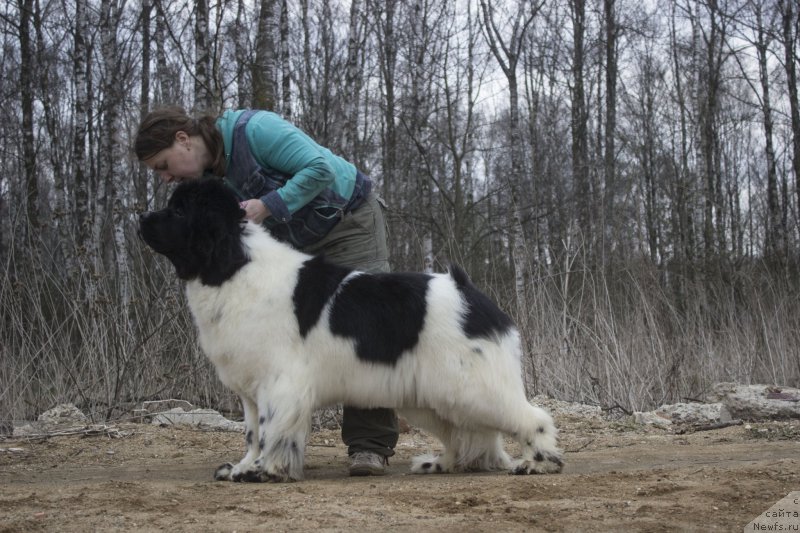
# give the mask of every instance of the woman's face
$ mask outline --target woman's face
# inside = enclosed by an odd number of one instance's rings
[[[199,178],[204,174],[205,165],[204,143],[199,136],[190,137],[184,131],[178,131],[173,145],[142,161],[145,165],[156,172],[164,183],[170,183]]]

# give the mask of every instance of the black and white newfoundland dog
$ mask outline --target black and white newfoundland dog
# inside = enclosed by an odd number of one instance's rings
[[[186,283],[187,299],[198,329],[200,346],[216,367],[222,382],[240,395],[245,415],[247,453],[238,464],[218,467],[215,479],[238,481],[285,481],[302,479],[305,446],[314,409],[338,403],[365,408],[395,408],[408,420],[437,436],[446,448],[440,454],[413,458],[412,473],[510,469],[513,474],[559,473],[563,465],[551,415],[526,401],[521,374],[519,334],[508,316],[477,289],[457,266],[446,274],[395,273],[369,274],[334,265],[320,257],[308,256],[275,239],[259,225],[245,221],[237,199],[220,180],[208,179],[186,182],[176,188],[165,209],[140,215],[140,236],[155,251],[166,256]],[[503,448],[502,434],[511,436],[521,445],[522,457],[514,462]]]

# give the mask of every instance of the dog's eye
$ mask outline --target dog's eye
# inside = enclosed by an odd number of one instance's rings
[[[176,216],[182,218],[184,217],[184,213],[182,209],[178,208],[173,211],[175,215]]]

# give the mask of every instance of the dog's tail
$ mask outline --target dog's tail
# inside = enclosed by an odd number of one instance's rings
[[[471,280],[466,272],[458,265],[454,263],[451,263],[448,268],[448,272],[451,277],[459,287],[472,287],[473,285]]]
[[[449,273],[462,297],[466,305],[467,310],[464,320],[464,332],[471,338],[477,337],[492,338],[498,335],[502,336],[514,329],[514,324],[511,318],[473,284],[469,277],[463,269],[457,265],[451,263]]]

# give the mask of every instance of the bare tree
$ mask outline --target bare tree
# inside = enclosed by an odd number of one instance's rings
[[[383,172],[384,193],[392,206],[396,209],[400,206],[397,166],[399,154],[396,114],[397,100],[395,94],[396,85],[397,47],[395,28],[395,17],[398,4],[397,0],[371,0],[369,4],[369,10],[374,20],[376,38],[378,42],[378,59],[382,89],[381,144],[381,165]]]
[[[276,12],[275,0],[260,0],[256,40],[255,61],[252,66],[253,93],[252,104],[254,108],[276,110],[276,55],[275,44],[277,35]]]
[[[773,124],[768,63],[768,50],[771,40],[769,28],[765,28],[763,17],[763,5],[759,0],[754,0],[752,7],[754,12],[756,25],[755,29],[756,37],[754,44],[759,68],[759,77],[761,89],[760,101],[764,127],[767,186],[767,217],[765,246],[767,255],[776,258],[785,252],[783,240],[786,232],[780,212],[778,184],[775,151],[773,140]]]
[[[207,0],[195,0],[194,6],[195,12],[194,44],[195,50],[194,75],[194,111],[213,111],[213,96],[211,74],[211,56],[209,33],[209,6]]]
[[[285,118],[290,119],[292,115],[291,80],[290,47],[291,37],[289,23],[289,17],[288,4],[287,0],[281,0],[280,28],[280,42],[281,64],[281,87],[282,91],[281,102],[281,107],[282,113]]]
[[[170,104],[175,105],[180,103],[178,84],[179,80],[177,74],[168,62],[167,39],[168,25],[167,16],[163,6],[163,0],[155,0],[156,14],[156,20],[155,31],[153,37],[156,49],[156,77],[158,88],[156,93],[155,104],[164,105]]]
[[[31,23],[34,7],[34,0],[22,0],[19,6],[19,24],[18,28],[20,47],[20,85],[22,120],[22,144],[23,164],[25,172],[25,193],[26,223],[22,228],[23,232],[29,231],[35,232],[39,225],[39,190],[36,160],[36,143],[34,133],[34,97],[36,93],[34,85],[35,52],[31,37],[32,30]]]
[[[644,221],[648,251],[652,264],[657,264],[663,259],[662,238],[662,219],[660,195],[661,183],[659,177],[667,172],[659,168],[664,159],[660,156],[659,143],[660,137],[658,119],[659,103],[665,96],[661,91],[664,74],[663,68],[651,49],[645,49],[637,58],[636,86],[629,98],[632,114],[630,129],[627,133],[625,141],[633,147],[633,152],[638,164],[644,209]]]
[[[247,24],[245,13],[245,0],[236,0],[236,13],[233,23],[229,29],[231,39],[233,42],[233,57],[236,64],[235,70],[236,74],[237,97],[236,102],[237,107],[241,109],[250,107],[250,103],[253,93],[249,67],[252,62],[249,56],[248,43],[248,33],[242,30]]]
[[[717,0],[710,0],[706,3],[696,5],[692,21],[695,38],[694,47],[696,75],[695,102],[699,140],[698,145],[699,160],[702,161],[701,172],[705,184],[704,237],[706,259],[711,260],[725,254],[725,204],[722,198],[722,177],[720,171],[719,140],[719,127],[718,120],[722,87],[722,67],[727,58],[725,43],[727,36],[727,23]],[[699,17],[703,14],[707,17],[708,28]]]
[[[442,74],[444,122],[438,133],[439,139],[452,159],[452,184],[448,188],[445,183],[438,184],[439,193],[445,196],[446,205],[451,206],[452,222],[450,233],[453,237],[453,247],[459,250],[458,256],[460,261],[468,260],[477,267],[478,263],[468,251],[472,248],[472,244],[482,238],[481,232],[477,235],[470,235],[475,227],[476,209],[473,201],[476,142],[479,132],[476,114],[477,100],[477,88],[480,84],[483,70],[478,58],[479,21],[468,4],[467,18],[465,22],[467,33],[461,49],[453,49],[449,43],[442,56],[444,60]],[[451,58],[461,57],[465,54],[464,61],[451,62]]]
[[[312,60],[312,23],[308,0],[299,0],[301,11],[300,21],[303,32],[303,42],[302,51],[303,63],[297,75],[298,81],[298,90],[300,94],[300,100],[303,106],[303,110],[316,106],[316,96],[313,87]],[[303,125],[306,126],[305,112],[304,115]]]
[[[615,220],[614,197],[617,189],[616,180],[616,155],[615,141],[617,122],[617,79],[618,75],[617,58],[617,42],[618,32],[616,8],[616,0],[603,0],[603,9],[605,28],[605,105],[604,168],[605,185],[604,190],[603,213],[604,224],[607,230],[615,227]]]
[[[585,92],[584,68],[585,60],[586,4],[585,0],[570,0],[569,4],[571,12],[573,36],[571,90],[572,171],[573,175],[575,202],[579,230],[584,243],[591,244],[592,240],[592,193],[590,181],[588,153],[588,123],[587,98]]]
[[[65,261],[66,271],[71,271],[74,263],[71,233],[72,224],[69,218],[71,190],[66,186],[69,161],[68,153],[69,137],[63,134],[64,127],[62,109],[62,103],[67,95],[65,89],[57,82],[59,70],[61,67],[59,55],[53,43],[48,34],[55,36],[54,29],[46,27],[45,15],[40,0],[33,0],[32,32],[35,37],[33,69],[36,73],[33,97],[40,102],[39,108],[39,136],[45,136],[49,140],[36,146],[37,162],[37,180],[40,197],[45,201],[38,206],[40,227],[37,233],[46,239],[48,232],[42,230],[51,226],[60,244],[51,251],[50,256],[55,261]],[[52,189],[47,180],[41,181],[41,175],[52,175]]]
[[[124,192],[121,188],[121,181],[126,174],[123,170],[122,163],[125,159],[123,151],[121,111],[119,104],[125,98],[119,93],[122,87],[121,78],[122,56],[116,33],[122,18],[122,5],[114,0],[101,0],[101,51],[105,72],[103,83],[104,103],[102,110],[103,120],[103,133],[100,137],[98,178],[100,191],[104,191],[107,197],[100,193],[98,199],[100,208],[110,208],[113,258],[119,282],[119,291],[120,301],[126,317],[131,297],[128,252],[125,236],[125,230],[127,219],[123,198]],[[101,243],[104,227],[107,223],[102,210],[98,210],[100,215],[95,222],[97,242]]]
[[[488,0],[480,0],[484,23],[484,32],[491,51],[501,68],[509,84],[509,118],[508,139],[511,155],[511,175],[509,181],[512,193],[512,252],[514,268],[517,304],[519,311],[524,311],[527,307],[525,295],[526,259],[521,209],[517,190],[518,184],[524,179],[524,157],[522,153],[523,146],[519,118],[519,93],[517,75],[517,66],[526,34],[543,4],[520,1],[516,3],[516,12],[511,15],[510,35],[504,37],[504,33],[510,29],[498,27],[493,3]]]
[[[141,0],[141,13],[140,17],[142,48],[142,62],[139,107],[141,120],[150,110],[151,48],[152,50],[151,27],[153,10],[151,0]],[[147,194],[147,186],[149,173],[144,165],[139,165],[134,185],[135,199],[135,211],[143,211],[148,207]]]
[[[87,82],[87,47],[86,38],[88,22],[86,8],[86,0],[75,0],[75,11],[74,42],[72,64],[72,73],[75,87],[73,128],[72,137],[73,146],[71,155],[73,163],[73,174],[72,178],[75,195],[76,243],[78,251],[78,265],[80,269],[80,280],[84,280],[88,285],[85,290],[87,297],[92,298],[95,291],[93,276],[90,275],[89,266],[92,262],[91,253],[94,248],[92,244],[92,230],[90,202],[90,177],[87,172],[86,148],[88,113],[89,108]]]
[[[304,35],[303,50],[304,59],[297,75],[300,81],[298,85],[301,107],[301,124],[304,129],[321,143],[337,151],[341,151],[340,121],[341,117],[340,111],[341,102],[336,97],[338,91],[342,65],[341,58],[342,52],[337,43],[334,27],[334,12],[331,0],[324,0],[310,10],[307,0],[301,0],[302,15],[301,20]]]
[[[793,0],[781,0],[779,4],[781,15],[782,37],[784,49],[784,67],[786,74],[788,98],[790,106],[790,110],[792,137],[792,165],[794,170],[798,212],[800,212],[800,103],[798,103],[797,68],[798,58],[797,50],[798,42],[798,29],[799,23],[793,9],[795,4]]]
[[[670,48],[673,73],[675,99],[678,106],[678,124],[679,136],[678,159],[679,163],[675,165],[675,175],[672,181],[671,194],[673,205],[671,218],[675,244],[675,255],[684,279],[691,280],[693,270],[688,266],[695,261],[695,243],[694,218],[692,204],[692,192],[689,163],[690,149],[690,102],[684,82],[684,70],[679,51],[680,47],[677,36],[677,4],[671,4],[670,24]],[[680,284],[675,287],[679,294],[678,301],[683,302]]]
[[[344,107],[344,143],[343,152],[351,158],[357,165],[361,166],[360,150],[357,145],[359,137],[358,133],[359,105],[363,82],[361,68],[363,64],[363,57],[366,42],[365,19],[362,9],[362,0],[352,0],[351,4],[348,34],[348,42],[345,75],[344,92],[345,96]]]

